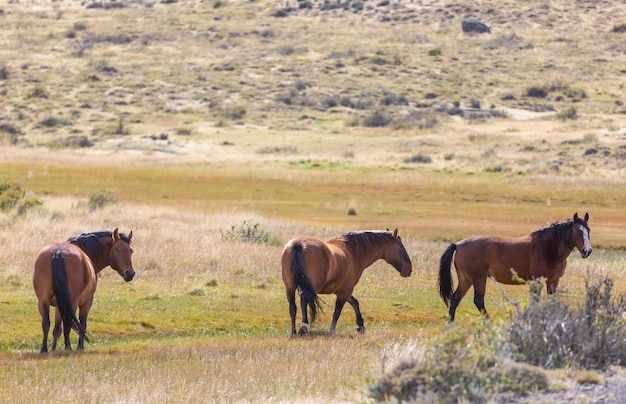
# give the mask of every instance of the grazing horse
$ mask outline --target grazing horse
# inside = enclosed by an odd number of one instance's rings
[[[135,275],[132,263],[132,249],[131,245],[132,231],[127,235],[118,232],[117,227],[113,232],[107,231],[83,234],[71,238],[66,242],[49,244],[40,251],[35,262],[33,278],[33,284],[38,301],[38,306],[42,321],[43,338],[41,348],[42,353],[48,351],[47,342],[50,325],[49,310],[51,306],[56,306],[52,347],[54,351],[63,326],[65,349],[71,349],[69,334],[72,328],[79,334],[78,349],[83,350],[87,332],[87,317],[92,304],[97,285],[97,274],[104,268],[109,265],[114,269],[129,283]],[[76,317],[77,308],[80,316]]]
[[[291,335],[296,336],[295,320],[297,311],[294,292],[299,289],[303,321],[298,335],[305,335],[309,328],[307,306],[310,310],[311,324],[315,321],[317,310],[321,308],[318,294],[336,294],[336,301],[330,331],[333,332],[344,305],[347,301],[354,309],[356,316],[357,331],[362,334],[365,329],[358,302],[352,293],[364,270],[378,260],[383,259],[397,270],[404,277],[410,277],[412,270],[412,264],[396,228],[395,232],[385,231],[372,231],[350,232],[331,239],[325,242],[317,238],[300,236],[289,241],[284,247],[281,260],[283,281],[285,285],[292,327]]]
[[[573,218],[563,222],[556,222],[545,228],[537,230],[526,236],[518,238],[507,238],[488,236],[476,236],[465,239],[455,244],[450,244],[441,257],[438,282],[441,297],[449,310],[449,320],[454,321],[456,308],[472,285],[474,289],[474,302],[480,312],[488,317],[484,304],[484,299],[487,277],[491,277],[502,284],[520,284],[519,279],[528,280],[546,278],[546,287],[549,294],[555,293],[560,278],[564,273],[568,257],[576,246],[583,258],[588,258],[592,252],[590,240],[589,216],[586,212],[584,219],[578,217],[577,212]],[[453,256],[459,284],[453,294],[452,290],[451,263]]]

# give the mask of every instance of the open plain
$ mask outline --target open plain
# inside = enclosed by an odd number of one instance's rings
[[[476,234],[522,236],[549,224],[589,212],[593,255],[584,261],[575,250],[559,286],[568,300],[581,301],[587,276],[610,275],[618,292],[626,292],[626,12],[622,1],[447,1],[435,0],[311,2],[290,0],[240,1],[63,1],[13,0],[0,5],[0,184],[14,180],[36,204],[0,210],[0,395],[9,402],[49,402],[61,400],[99,402],[364,402],[366,385],[406,355],[417,355],[446,330],[446,309],[436,289],[438,265],[446,244]],[[335,334],[327,333],[335,297],[322,295],[324,311],[309,337],[289,339],[289,314],[280,272],[280,254],[283,244],[296,235],[312,235],[325,239],[353,230],[398,228],[413,263],[413,275],[406,280],[381,261],[366,270],[355,290],[365,319],[366,334],[356,334],[352,309],[345,307]],[[88,325],[91,338],[84,352],[39,354],[41,323],[32,286],[33,262],[42,245],[88,231],[116,229],[133,233],[135,280],[126,284],[111,268],[102,271]],[[514,301],[527,302],[528,287],[488,284],[486,305],[495,323],[506,322]],[[456,327],[482,320],[468,295],[458,309]],[[490,34],[463,33],[460,22],[474,16],[490,26]],[[555,384],[569,384],[574,370],[555,373]],[[108,197],[94,206],[94,194]]]

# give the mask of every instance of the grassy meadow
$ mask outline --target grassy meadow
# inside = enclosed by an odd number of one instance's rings
[[[581,301],[586,277],[611,276],[617,292],[626,292],[626,107],[626,51],[620,25],[626,23],[626,11],[620,2],[509,2],[394,2],[387,8],[365,0],[362,12],[298,8],[295,1],[52,2],[20,0],[0,5],[0,182],[17,181],[41,205],[22,211],[11,207],[0,214],[0,396],[11,403],[74,400],[93,402],[364,402],[366,385],[407,354],[418,354],[447,330],[444,306],[435,287],[439,259],[447,243],[478,233],[520,237],[548,224],[589,212],[593,255],[584,261],[575,250],[560,285],[566,299]],[[365,320],[366,334],[356,334],[352,308],[345,307],[334,336],[327,333],[335,297],[322,295],[324,311],[309,337],[291,339],[288,308],[280,273],[280,253],[284,242],[301,233],[326,239],[350,230],[398,228],[413,262],[414,274],[406,280],[381,261],[366,270],[355,290]],[[84,352],[39,354],[41,323],[31,282],[33,261],[42,245],[88,231],[116,229],[133,235],[135,279],[128,284],[109,268],[102,272],[88,324],[91,339]],[[486,306],[494,322],[506,322],[512,301],[527,302],[528,288],[488,284]],[[460,31],[460,19],[471,14],[490,24],[492,35],[466,35]],[[469,293],[457,311],[456,328],[481,320]],[[111,193],[116,201],[91,209],[88,198],[99,190]],[[238,238],[238,232],[252,228],[266,236],[261,243]]]

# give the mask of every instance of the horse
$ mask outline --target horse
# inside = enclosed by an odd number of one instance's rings
[[[520,278],[525,281],[542,278],[546,279],[547,294],[554,293],[565,270],[568,257],[576,246],[583,258],[589,257],[593,251],[590,242],[589,214],[587,212],[583,220],[576,212],[572,218],[562,222],[556,222],[547,227],[535,231],[526,236],[518,238],[508,238],[489,236],[474,236],[449,245],[441,257],[438,281],[440,296],[449,309],[449,320],[454,322],[455,312],[460,302],[471,286],[474,286],[474,304],[485,317],[489,317],[484,305],[484,299],[487,277],[495,278],[496,281],[505,284],[520,284]],[[451,264],[453,257],[459,283],[453,294],[452,287]]]
[[[115,270],[128,282],[134,278],[135,272],[132,262],[133,250],[131,246],[132,230],[128,235],[118,232],[117,227],[113,232],[109,231],[86,233],[70,238],[65,242],[48,244],[39,252],[34,265],[33,284],[38,301],[38,307],[42,320],[43,337],[41,347],[41,354],[48,351],[47,341],[50,325],[49,310],[51,305],[56,307],[53,334],[52,350],[56,349],[57,342],[62,330],[61,323],[63,323],[65,349],[71,350],[69,334],[72,328],[79,334],[77,350],[84,350],[84,340],[88,341],[87,332],[87,317],[92,304],[97,285],[97,274],[108,265]],[[76,309],[80,311],[77,319]]]
[[[402,277],[410,277],[412,270],[412,264],[396,228],[395,231],[371,231],[349,232],[331,239],[325,242],[317,238],[300,236],[287,242],[282,252],[281,262],[282,268],[282,278],[285,286],[291,320],[291,337],[296,335],[295,321],[297,311],[294,291],[299,290],[303,322],[298,332],[300,336],[307,335],[309,328],[307,308],[309,308],[312,324],[314,323],[318,309],[323,312],[318,294],[336,294],[335,307],[329,332],[334,333],[336,325],[344,305],[347,301],[353,308],[356,316],[357,332],[361,333],[365,332],[364,322],[360,310],[359,303],[352,293],[364,270],[378,260],[383,259],[397,270]]]

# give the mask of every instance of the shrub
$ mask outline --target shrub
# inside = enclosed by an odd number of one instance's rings
[[[9,71],[6,65],[2,64],[4,65],[0,65],[0,80],[7,80],[9,77]]]
[[[88,198],[88,202],[89,210],[92,211],[103,208],[108,205],[113,204],[117,202],[117,198],[111,191],[105,190],[95,191],[90,193]]]
[[[578,118],[577,111],[575,107],[571,107],[569,108],[558,113],[557,113],[556,117],[561,120],[564,121],[569,119],[570,120],[575,120]]]
[[[265,244],[273,246],[281,246],[283,243],[279,238],[266,230],[258,223],[251,225],[246,221],[245,221],[238,227],[233,225],[230,230],[224,231],[220,230],[221,238],[224,240],[230,240],[260,244]]]
[[[8,180],[0,183],[0,211],[7,213],[11,211],[12,209],[17,208],[18,215],[22,215],[32,208],[43,204],[43,202],[36,198],[27,195],[21,184],[18,181]]]
[[[527,89],[526,94],[527,96],[537,98],[543,98],[547,97],[548,93],[548,92],[545,87],[534,86]]]
[[[20,199],[22,199],[25,195],[25,191],[22,187],[20,183],[15,181],[9,180],[0,184],[0,211],[7,212],[11,209],[16,206]]]
[[[244,118],[246,114],[246,110],[245,107],[241,106],[234,106],[230,107],[226,107],[223,112],[224,116],[225,117],[232,120],[239,120]]]
[[[380,110],[375,110],[372,115],[367,116],[363,118],[363,125],[367,127],[384,127],[389,125],[392,121],[391,117],[388,116],[384,111]]]
[[[430,156],[419,153],[405,159],[405,163],[430,163],[432,162],[432,158]]]
[[[104,128],[103,129],[103,133],[107,135],[127,135],[130,133],[127,127],[125,126],[122,118],[119,118],[119,119],[115,125],[108,126]]]
[[[442,50],[439,48],[433,48],[428,51],[428,55],[431,56],[438,56],[442,55]]]
[[[392,398],[398,401],[420,402],[426,400],[448,403],[465,402],[485,402],[490,395],[505,393],[525,394],[530,391],[545,390],[548,386],[548,380],[545,371],[539,368],[524,364],[513,363],[506,351],[501,330],[485,322],[463,329],[451,329],[432,348],[419,357],[402,359],[399,363],[368,387],[368,396],[378,401],[387,401]],[[439,400],[431,399],[434,393]]]
[[[67,122],[62,119],[56,118],[57,117],[48,116],[39,122],[39,125],[49,128],[53,128],[53,127],[65,125],[66,123]]]
[[[586,296],[584,304],[573,307],[558,295],[552,295],[542,299],[534,297],[527,308],[513,313],[508,331],[509,339],[512,345],[515,357],[525,362],[549,368],[578,367],[588,369],[606,369],[611,365],[626,365],[626,323],[623,317],[626,310],[626,295],[612,296],[613,281],[608,276],[591,284],[589,277],[585,280]]]
[[[626,33],[626,23],[620,23],[622,24],[617,24],[612,27],[611,32],[616,33]]]
[[[27,96],[27,98],[42,98],[47,99],[49,95],[46,89],[42,87],[38,86],[36,86]]]

